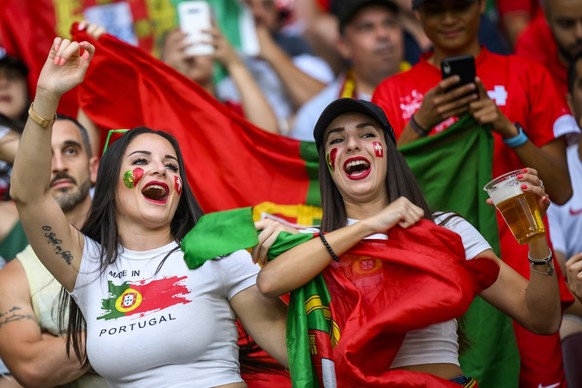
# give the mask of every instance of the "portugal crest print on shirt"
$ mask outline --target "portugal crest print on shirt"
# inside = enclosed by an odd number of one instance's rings
[[[102,300],[101,307],[103,312],[97,319],[111,320],[122,317],[135,315],[142,317],[150,313],[157,312],[178,304],[186,304],[192,302],[186,297],[189,292],[187,287],[182,282],[188,276],[175,276],[159,279],[149,279],[136,282],[126,281],[119,285],[114,284],[112,280],[108,281],[109,298]]]

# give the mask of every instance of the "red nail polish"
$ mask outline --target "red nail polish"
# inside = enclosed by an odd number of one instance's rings
[[[522,179],[523,177],[523,175],[522,174],[518,174],[517,177],[518,179]]]
[[[527,173],[527,168],[523,168],[522,171],[522,172]]]
[[[521,187],[523,189],[527,189],[527,185],[526,184],[522,184]]]

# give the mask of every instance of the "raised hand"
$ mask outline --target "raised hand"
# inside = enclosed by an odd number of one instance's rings
[[[78,42],[68,40],[57,37],[54,40],[46,61],[39,77],[37,86],[38,92],[52,94],[60,97],[63,94],[78,85],[82,82],[94,53],[95,49],[93,45],[86,41]]]
[[[570,258],[566,263],[566,271],[567,283],[570,290],[582,303],[582,253],[577,253]]]

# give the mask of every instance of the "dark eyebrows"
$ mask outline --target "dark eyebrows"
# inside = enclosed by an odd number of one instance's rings
[[[70,147],[75,147],[81,149],[83,148],[81,143],[78,142],[74,140],[66,140],[63,145],[63,148]]]
[[[127,155],[130,156],[131,156],[135,154],[144,154],[150,156],[153,154],[149,151],[141,150],[137,150]],[[172,159],[176,161],[177,163],[178,159],[175,156],[167,154],[165,156],[166,159]]]
[[[368,122],[363,122],[356,125],[357,130],[358,129],[362,129],[370,126],[377,130],[381,131],[376,123],[372,121]],[[334,133],[344,132],[345,131],[345,127],[338,127],[332,129],[328,131],[326,138],[326,141],[328,137]]]

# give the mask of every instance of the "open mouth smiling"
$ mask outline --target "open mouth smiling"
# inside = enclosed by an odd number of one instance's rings
[[[142,193],[146,199],[156,202],[162,203],[166,202],[169,194],[169,190],[168,185],[162,182],[156,182],[154,181],[149,183],[143,188]]]
[[[348,178],[355,180],[362,179],[368,176],[371,170],[370,162],[366,158],[362,157],[355,157],[347,159],[344,163],[344,170]]]

